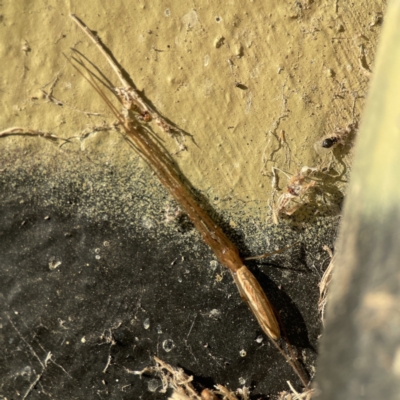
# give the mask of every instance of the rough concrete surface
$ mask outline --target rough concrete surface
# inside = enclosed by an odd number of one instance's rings
[[[0,130],[15,126],[48,132],[69,142],[25,135],[0,137],[1,256],[0,323],[0,395],[6,398],[166,398],[154,377],[131,374],[153,363],[153,354],[193,375],[198,389],[220,383],[232,389],[250,385],[253,398],[275,398],[290,380],[299,391],[302,386],[286,362],[269,342],[239,296],[228,271],[220,265],[155,176],[113,127],[114,117],[94,91],[63,57],[76,48],[117,87],[117,79],[99,52],[68,16],[74,12],[100,37],[131,80],[159,112],[186,132],[187,151],[179,152],[176,143],[156,127],[152,127],[201,198],[207,199],[205,206],[239,248],[244,257],[295,244],[290,250],[266,260],[246,263],[262,284],[279,316],[280,322],[309,375],[313,376],[321,325],[317,309],[318,283],[330,259],[321,246],[333,247],[352,156],[352,140],[322,152],[321,139],[359,120],[367,90],[385,2],[250,2],[230,1],[220,5],[209,2],[127,2],[115,6],[108,2],[42,1],[3,2],[0,12],[2,76]],[[286,175],[279,171],[279,187],[273,195],[271,167],[278,167],[290,176],[298,173],[304,165],[319,169],[313,204],[305,204],[291,216],[282,216],[278,226],[272,223],[271,211],[288,184]]]

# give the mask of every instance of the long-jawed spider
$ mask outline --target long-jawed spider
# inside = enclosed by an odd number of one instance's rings
[[[142,128],[142,122],[155,121],[160,128],[168,133],[181,134],[180,130],[168,123],[142,99],[136,89],[129,85],[119,68],[103,47],[98,37],[75,15],[71,15],[72,19],[83,32],[89,37],[104,56],[119,78],[123,86],[119,88],[113,88],[124,108],[121,112],[116,108],[101,90],[92,73],[80,59],[71,58],[90,74],[86,75],[73,63],[67,58],[75,68],[101,97],[117,119],[119,126],[123,128],[125,138],[131,146],[148,164],[153,170],[161,182],[184,211],[200,233],[204,241],[212,249],[220,263],[229,269],[233,277],[242,298],[247,304],[264,332],[291,366],[305,387],[310,383],[295,358],[289,344],[289,356],[277,342],[281,335],[280,328],[274,310],[271,304],[257,280],[252,273],[244,264],[236,247],[217,224],[213,221],[197,201],[186,184],[184,184],[176,167],[171,158],[150,134],[148,130]],[[133,106],[140,111],[138,116],[128,112]]]

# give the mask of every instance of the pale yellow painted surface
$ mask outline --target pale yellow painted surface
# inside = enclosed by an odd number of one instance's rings
[[[0,92],[1,103],[0,130],[16,125],[39,129],[64,137],[78,136],[88,127],[112,122],[113,118],[99,97],[67,63],[62,53],[71,54],[70,47],[74,47],[90,59],[118,86],[118,81],[98,51],[69,18],[69,13],[76,13],[100,37],[137,86],[163,115],[194,137],[196,145],[187,137],[188,152],[178,153],[175,158],[188,179],[210,199],[219,198],[215,207],[230,209],[230,199],[243,200],[249,205],[258,204],[267,213],[271,190],[271,167],[276,166],[290,173],[297,173],[302,166],[316,167],[323,162],[312,147],[316,141],[338,127],[343,127],[353,120],[352,110],[355,93],[355,119],[359,119],[369,82],[368,73],[360,67],[360,45],[364,47],[366,66],[371,68],[380,27],[376,22],[385,7],[380,1],[303,1],[295,2],[273,1],[226,1],[222,2],[177,0],[165,1],[123,1],[116,6],[110,1],[26,1],[4,1],[0,11],[0,57],[1,61]],[[64,149],[89,152],[92,158],[98,150],[115,163],[125,164],[131,155],[115,132],[99,132],[84,140],[65,145]],[[32,151],[48,151],[51,158],[59,151],[56,147],[46,147],[41,139],[13,137],[0,140],[0,146],[10,150],[26,146]],[[40,90],[59,75],[52,95],[69,106],[60,107],[42,98]],[[340,164],[328,153],[328,161],[340,172],[350,162],[351,154]],[[177,151],[176,145],[155,127],[172,153]],[[282,129],[287,145],[276,151]],[[79,110],[103,113],[101,117],[88,117]],[[246,86],[246,91],[236,87],[235,81]],[[281,175],[281,189],[285,188],[285,177]]]

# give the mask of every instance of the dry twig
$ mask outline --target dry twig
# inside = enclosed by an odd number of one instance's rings
[[[13,136],[27,136],[40,137],[48,140],[55,141],[61,141],[64,143],[69,141],[69,139],[62,138],[48,132],[21,127],[12,127],[7,129],[0,132],[0,138],[2,137]]]
[[[222,385],[216,385],[215,390],[205,389],[199,395],[192,385],[193,377],[186,374],[183,369],[174,367],[155,356],[154,355],[155,366],[147,367],[140,371],[133,371],[127,370],[127,372],[142,376],[144,374],[148,373],[152,375],[156,375],[161,381],[161,386],[160,393],[165,393],[169,387],[173,392],[169,400],[249,400],[249,392],[248,388],[244,387],[237,390],[236,394]]]
[[[313,394],[314,394],[314,389],[305,389],[302,393],[298,393],[293,387],[290,381],[286,381],[290,389],[290,392],[284,391],[279,394],[278,400],[309,400],[311,399]]]
[[[321,280],[319,284],[319,289],[320,295],[318,303],[318,310],[321,314],[322,323],[324,323],[324,313],[327,301],[327,296],[329,285],[330,284],[334,267],[334,256],[331,250],[328,246],[323,246],[323,248],[329,255],[331,259],[330,263],[328,267],[324,273]]]

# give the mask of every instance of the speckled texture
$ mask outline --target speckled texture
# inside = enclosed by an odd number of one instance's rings
[[[4,284],[1,295],[2,391],[6,397],[25,392],[41,371],[40,363],[51,350],[53,360],[66,371],[51,362],[31,395],[40,399],[41,393],[70,398],[93,397],[97,392],[117,398],[160,398],[147,390],[151,377],[141,379],[128,373],[151,364],[150,355],[157,355],[173,365],[179,365],[195,376],[197,385],[209,387],[217,383],[227,384],[231,388],[239,387],[239,377],[257,394],[274,394],[286,388],[287,379],[298,385],[297,379],[282,357],[268,341],[240,297],[228,271],[218,263],[192,226],[174,214],[176,206],[148,169],[137,175],[136,162],[121,170],[112,166],[112,160],[91,160],[80,153],[58,151],[52,163],[46,163],[37,152],[23,154],[25,161],[31,168],[28,172],[23,165],[13,165],[11,153],[0,180],[2,215],[0,242],[3,259],[1,279]],[[301,241],[283,254],[258,262],[248,262],[277,311],[286,335],[299,352],[308,372],[313,374],[320,323],[316,305],[318,298],[317,283],[330,258],[321,249],[321,243],[332,244],[336,234],[337,217],[328,217],[317,224],[303,225],[303,229],[294,229],[287,225],[269,227],[258,221],[242,218],[240,212],[224,213],[216,216],[243,255],[259,254],[269,249]],[[175,347],[168,353],[161,347],[165,340],[172,340]],[[110,354],[111,365],[103,372]],[[101,174],[97,173],[100,161],[103,165]],[[246,350],[246,358],[239,355],[240,350]],[[261,343],[255,341],[260,335],[263,339]]]

